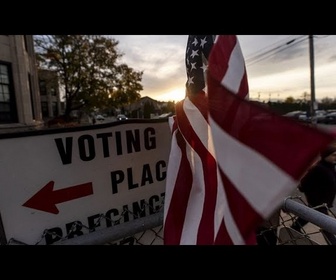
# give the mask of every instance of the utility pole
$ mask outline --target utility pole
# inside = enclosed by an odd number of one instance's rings
[[[314,46],[313,35],[309,35],[309,44],[310,62],[310,66],[311,90],[311,101],[310,108],[311,118],[311,122],[312,124],[316,124],[315,111],[317,108],[317,104],[315,98],[315,89],[314,70]]]

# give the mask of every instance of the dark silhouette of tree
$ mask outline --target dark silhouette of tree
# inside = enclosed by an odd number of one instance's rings
[[[285,103],[293,104],[295,101],[295,99],[291,96],[290,96],[286,98],[284,102]]]
[[[171,113],[175,114],[175,101],[168,101],[167,104],[168,105],[162,108],[162,113],[166,113],[173,112]]]
[[[38,65],[39,68],[56,70],[59,76],[59,80],[64,89],[65,97],[65,117],[68,118],[72,110],[81,110],[88,113],[97,108],[102,110],[112,107],[117,107],[129,104],[140,98],[140,91],[144,88],[141,84],[143,71],[136,71],[124,64],[118,64],[118,60],[124,55],[117,50],[118,41],[114,39],[99,35],[35,35],[34,39]]]

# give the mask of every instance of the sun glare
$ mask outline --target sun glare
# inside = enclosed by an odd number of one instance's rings
[[[176,89],[166,93],[157,95],[155,98],[156,100],[161,101],[173,101],[177,102],[183,100],[185,96],[185,91],[183,87],[183,89],[177,88],[179,89]]]

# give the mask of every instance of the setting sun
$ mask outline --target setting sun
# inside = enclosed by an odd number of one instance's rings
[[[155,96],[155,99],[159,101],[173,101],[177,102],[183,100],[185,96],[185,89],[183,88],[178,88],[166,93],[159,95]]]

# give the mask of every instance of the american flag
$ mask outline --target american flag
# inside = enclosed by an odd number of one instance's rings
[[[169,120],[172,133],[172,140],[167,172],[164,212],[164,245],[247,245],[256,244],[256,228],[278,208],[286,197],[295,189],[300,178],[316,157],[321,149],[325,147],[333,140],[333,136],[306,125],[300,124],[272,112],[267,108],[248,100],[248,85],[245,64],[237,36],[231,35],[189,35],[186,52],[186,64],[187,78],[185,99],[176,104],[176,115]]]

